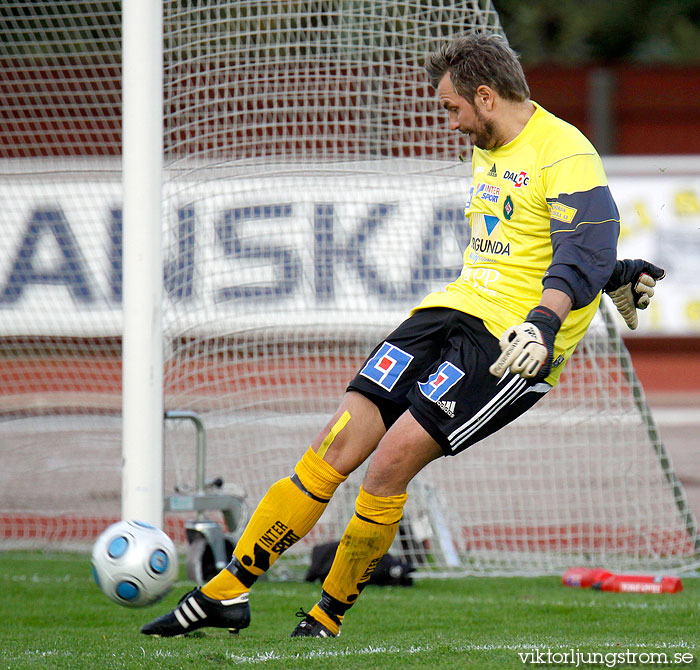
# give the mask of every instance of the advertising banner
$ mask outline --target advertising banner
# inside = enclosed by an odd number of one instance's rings
[[[177,322],[177,329],[228,331],[245,327],[322,323],[399,319],[429,291],[442,287],[460,272],[462,251],[469,242],[469,228],[462,214],[470,184],[465,172],[465,180],[441,179],[439,175],[371,176],[349,180],[342,175],[232,178],[206,181],[182,180],[167,182],[164,188],[164,326]],[[0,181],[0,336],[17,335],[109,336],[121,333],[123,254],[121,184],[117,179],[63,178],[52,180],[16,177]],[[610,187],[622,215],[618,257],[643,257],[665,268],[667,273],[634,335],[694,335],[700,330],[700,177],[659,174],[610,177]]]

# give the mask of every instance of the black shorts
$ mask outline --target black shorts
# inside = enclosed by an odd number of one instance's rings
[[[535,404],[552,387],[548,384],[525,379],[508,371],[500,380],[489,372],[489,367],[501,354],[498,341],[485,327],[481,320],[459,311],[447,308],[430,308],[417,311],[375,348],[347,389],[359,392],[377,404],[387,429],[407,410],[440,445],[446,455],[455,455],[509,423]]]

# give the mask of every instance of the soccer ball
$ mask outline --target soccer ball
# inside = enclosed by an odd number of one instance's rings
[[[178,574],[177,554],[173,542],[164,532],[152,525],[139,521],[120,521],[110,526],[99,536],[94,545],[92,553],[92,570],[94,579],[105,595],[118,604],[127,607],[143,607],[159,601],[170,591]]]

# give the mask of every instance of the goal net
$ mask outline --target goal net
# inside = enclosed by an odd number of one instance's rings
[[[446,285],[459,271],[469,232],[463,213],[470,178],[463,140],[449,132],[421,65],[427,53],[459,31],[501,30],[495,10],[484,0],[244,0],[201,3],[164,0],[163,332],[165,408],[198,413],[206,429],[207,475],[224,479],[224,490],[244,491],[251,510],[272,482],[287,475],[334,408],[366,355],[428,291]],[[120,165],[120,2],[43,1],[1,7],[0,196],[6,220],[0,251],[0,546],[86,546],[119,513],[121,444],[122,233]],[[602,311],[552,393],[525,417],[460,456],[433,463],[411,484],[405,518],[393,551],[412,561],[425,574],[551,574],[579,564],[622,570],[684,570],[699,564],[696,528],[612,319]],[[273,568],[272,576],[302,575],[314,545],[339,539],[350,516],[362,473],[357,471],[341,488],[318,525]],[[195,437],[187,422],[166,421],[166,494],[196,485]],[[182,544],[184,514],[168,514],[165,529]]]

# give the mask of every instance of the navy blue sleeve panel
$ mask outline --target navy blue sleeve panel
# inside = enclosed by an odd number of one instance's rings
[[[550,209],[550,229],[553,251],[552,261],[543,279],[543,288],[556,288],[566,293],[573,301],[572,309],[580,309],[591,302],[608,281],[616,261],[620,223],[618,209],[607,186],[597,186],[588,191],[560,195],[555,199],[547,199]]]

